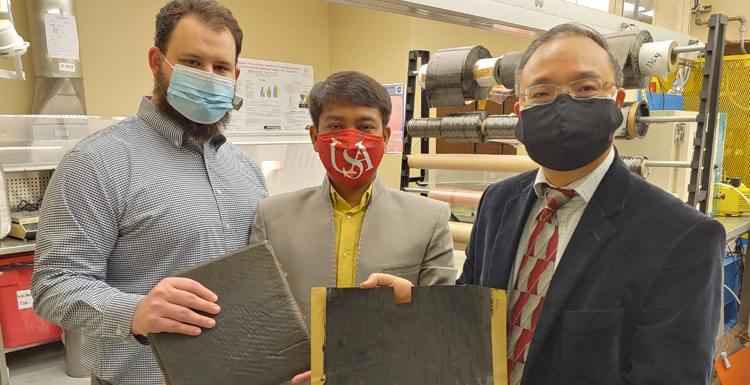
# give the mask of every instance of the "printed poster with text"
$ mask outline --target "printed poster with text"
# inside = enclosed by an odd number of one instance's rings
[[[242,133],[258,133],[278,131],[298,131],[303,130],[312,123],[309,114],[309,92],[314,83],[312,66],[239,58],[238,65],[241,71],[236,86],[236,93],[245,100],[240,111],[233,111],[230,126],[227,132]]]
[[[384,86],[391,97],[392,109],[389,125],[391,129],[391,134],[386,151],[389,153],[401,153],[403,149],[404,126],[405,114],[404,104],[405,104],[405,84],[385,84]]]

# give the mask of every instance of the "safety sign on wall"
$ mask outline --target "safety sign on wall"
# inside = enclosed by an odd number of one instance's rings
[[[405,84],[385,84],[384,86],[388,92],[391,98],[392,108],[389,126],[391,130],[391,134],[387,149],[387,153],[398,153],[402,152],[403,146],[404,129],[405,111],[404,107],[405,101]]]

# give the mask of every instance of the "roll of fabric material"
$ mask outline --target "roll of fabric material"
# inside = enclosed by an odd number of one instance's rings
[[[484,120],[483,124],[482,131],[487,139],[516,139],[516,126],[518,122],[518,117],[514,115],[490,115]]]
[[[444,118],[423,118],[413,119],[408,122],[406,128],[410,136],[422,138],[445,138],[448,142],[461,143],[480,143],[485,142],[489,139],[503,139],[508,140],[516,138],[515,129],[519,118],[514,115],[489,115],[483,111],[451,113]],[[625,131],[625,123],[621,129]]]
[[[669,75],[677,70],[679,63],[679,55],[672,51],[678,46],[677,42],[673,40],[648,43],[644,44],[641,49],[639,57],[639,68],[641,73],[645,76],[654,76],[666,79]]]
[[[441,131],[440,131],[442,120],[441,118],[420,118],[416,119],[411,119],[406,126],[407,132],[411,137],[426,138],[437,138],[441,137]]]
[[[517,51],[515,52],[509,52],[505,54],[501,57],[500,70],[500,76],[501,82],[504,87],[508,89],[515,89],[515,74],[516,68],[520,60],[524,53],[524,51]]]
[[[651,170],[647,165],[648,158],[644,156],[634,156],[622,155],[621,158],[626,165],[630,170],[632,172],[646,179],[650,174]]]
[[[425,89],[427,73],[428,64],[423,64],[418,71],[417,76],[417,80],[419,85],[421,89]]]
[[[641,73],[640,60],[641,50],[644,44],[653,42],[652,34],[645,30],[639,30],[620,33],[609,34],[605,36],[609,44],[616,54],[623,70],[624,78],[623,88],[628,89],[642,89],[647,87],[650,81],[651,76]]]
[[[457,222],[450,221],[449,225],[454,243],[468,244],[470,239],[473,224],[469,223]]]
[[[424,87],[430,107],[463,106],[468,101],[482,100],[487,98],[491,92],[492,86],[481,86],[475,78],[475,65],[479,60],[492,58],[491,54],[484,46],[473,46],[438,50],[434,53],[426,69]]]
[[[500,67],[501,63],[501,58],[490,58],[488,59],[479,59],[474,65],[474,77],[478,84],[483,87],[494,87],[502,84]],[[417,73],[417,80],[421,89],[425,89],[427,81],[427,70],[429,63],[421,66]]]
[[[446,202],[452,205],[460,206],[477,207],[481,198],[483,193],[482,191],[447,189],[436,188],[431,190],[428,194],[428,197],[440,201]]]
[[[442,120],[440,128],[440,133],[442,138],[449,142],[456,143],[481,143],[486,141],[482,129],[483,123],[489,114],[485,111],[473,111],[471,112],[459,112],[447,114]]]

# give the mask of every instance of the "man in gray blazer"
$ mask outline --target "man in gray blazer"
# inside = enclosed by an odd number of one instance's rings
[[[309,325],[311,287],[354,287],[361,284],[373,273],[386,273],[404,278],[416,285],[454,284],[457,272],[454,266],[452,239],[448,224],[450,209],[448,204],[387,188],[375,173],[390,135],[389,121],[391,110],[390,96],[381,84],[365,74],[348,71],[334,74],[314,86],[310,94],[310,111],[314,125],[309,129],[312,143],[328,173],[320,186],[268,197],[259,203],[249,243],[269,240],[288,278],[289,285]]]

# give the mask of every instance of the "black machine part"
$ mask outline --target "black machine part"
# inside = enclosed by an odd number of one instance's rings
[[[622,140],[642,139],[646,136],[649,127],[648,123],[639,123],[638,120],[641,117],[646,117],[650,116],[648,105],[644,100],[639,102],[634,102],[624,103],[621,109],[624,118],[623,123],[617,130],[615,133],[615,139]]]

